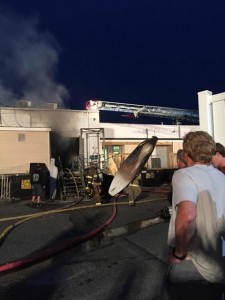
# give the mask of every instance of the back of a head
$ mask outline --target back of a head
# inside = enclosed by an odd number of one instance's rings
[[[216,149],[216,144],[212,137],[206,132],[204,131],[192,131],[194,132],[190,132],[184,137],[183,144],[183,148],[186,154],[195,162],[205,163],[206,164],[211,162],[212,157],[215,153]]]
[[[220,143],[216,143],[216,152],[219,152],[224,158],[225,156],[225,147]]]
[[[176,157],[177,163],[177,167],[179,168],[183,168],[187,166],[186,157],[185,153],[183,149],[179,149],[177,152]]]
[[[177,152],[177,160],[182,161],[180,162],[185,162],[185,153],[183,149],[179,149]]]

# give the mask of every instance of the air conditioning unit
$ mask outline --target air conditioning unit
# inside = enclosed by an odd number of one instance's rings
[[[19,108],[30,108],[32,103],[31,101],[23,100],[18,100],[16,103],[16,107]]]
[[[43,108],[50,109],[57,109],[58,106],[57,103],[45,103],[44,105],[43,103]]]

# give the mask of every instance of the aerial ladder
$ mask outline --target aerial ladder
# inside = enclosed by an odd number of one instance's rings
[[[100,110],[120,112],[124,112],[130,114],[130,117],[136,118],[140,115],[162,118],[173,119],[176,123],[181,122],[199,123],[199,115],[198,111],[185,109],[165,107],[134,104],[133,104],[103,101],[101,100],[90,100],[86,102],[86,110]]]

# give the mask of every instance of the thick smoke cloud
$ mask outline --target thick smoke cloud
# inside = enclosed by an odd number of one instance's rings
[[[10,106],[15,106],[15,102],[20,99],[32,101],[32,106],[39,107],[45,103],[54,102],[63,107],[64,102],[69,96],[67,89],[63,85],[56,82],[55,75],[57,72],[57,68],[59,51],[59,47],[53,36],[49,33],[38,30],[38,18],[25,18],[12,12],[7,11],[0,9],[0,35],[1,39],[0,46],[0,103]]]

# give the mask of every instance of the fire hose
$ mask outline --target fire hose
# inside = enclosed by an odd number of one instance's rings
[[[41,251],[35,255],[28,257],[22,258],[18,260],[10,262],[0,265],[0,272],[8,271],[11,270],[23,267],[28,265],[37,263],[47,259],[50,257],[55,255],[63,251],[73,247],[88,240],[104,230],[114,219],[116,215],[117,212],[116,203],[114,202],[112,215],[110,217],[107,221],[96,228],[78,237],[70,239],[62,244],[60,244],[52,248],[45,250]],[[8,230],[4,232],[5,236],[11,230],[22,223],[23,222],[27,221],[34,218],[35,217],[30,217],[16,223],[8,228]],[[3,239],[4,235],[1,235],[2,239]]]
[[[113,205],[113,211],[111,217],[107,221],[91,231],[80,236],[69,240],[65,242],[54,247],[43,251],[38,252],[37,254],[30,257],[21,258],[21,259],[0,265],[0,272],[3,272],[16,269],[40,262],[45,260],[63,251],[73,247],[86,241],[90,239],[95,236],[101,232],[110,224],[111,224],[116,216],[117,210],[117,205],[126,205],[130,203],[124,202],[118,202],[114,201],[113,203],[102,204],[101,206],[106,206]],[[96,207],[96,205],[88,205],[90,206],[71,208],[67,208],[55,210],[34,214],[28,215],[23,219],[11,225],[4,230],[0,236],[0,244],[2,244],[8,234],[15,228],[21,224],[32,219],[56,213],[68,212],[69,211],[87,208]],[[142,228],[152,225],[164,222],[167,218],[167,210],[166,214],[162,215],[158,218],[142,221],[141,229]],[[105,236],[120,235],[124,232],[119,229],[114,229],[112,230],[106,230],[104,233]],[[22,216],[0,219],[1,222],[11,219],[15,219],[22,218]],[[142,202],[149,202],[149,200],[138,201],[138,204]],[[155,201],[157,199],[151,199],[151,201]],[[117,196],[123,196],[122,194]]]

